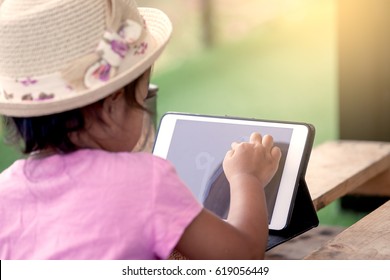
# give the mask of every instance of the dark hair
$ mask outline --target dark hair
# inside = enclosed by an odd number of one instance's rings
[[[73,144],[69,138],[69,133],[80,130],[85,129],[85,123],[82,108],[45,116],[33,117],[3,117],[4,125],[6,132],[5,139],[7,143],[17,144],[22,143],[22,153],[26,154],[44,149],[51,148],[61,153],[71,153],[79,148]],[[139,78],[123,88],[128,106],[146,110],[135,98],[135,91]],[[103,104],[104,99],[87,106],[86,108],[90,107],[92,112],[96,112],[92,109]]]

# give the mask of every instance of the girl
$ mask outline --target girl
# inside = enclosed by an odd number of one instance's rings
[[[276,172],[281,153],[274,145],[272,137],[252,134],[249,143],[233,143],[224,160],[223,167],[231,187],[231,207],[226,221],[221,220],[201,206],[183,184],[170,164],[166,161],[146,153],[135,152],[142,130],[145,100],[148,89],[151,66],[163,50],[171,33],[170,20],[159,10],[136,7],[134,0],[1,0],[0,5],[0,112],[4,117],[9,137],[19,137],[28,158],[17,161],[0,175],[0,259],[166,259],[175,248],[190,259],[263,259],[268,235],[268,220],[263,189]]]

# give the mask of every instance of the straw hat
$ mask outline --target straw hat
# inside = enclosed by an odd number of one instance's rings
[[[172,28],[170,20],[162,11],[149,8],[137,8],[134,0],[0,0],[0,114],[18,117],[26,117],[46,115],[65,111],[87,105],[106,97],[135,79],[151,66],[161,53],[171,34]]]

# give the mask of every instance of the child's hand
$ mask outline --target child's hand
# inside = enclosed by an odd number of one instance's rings
[[[232,144],[232,149],[228,151],[223,162],[223,166],[227,179],[231,182],[236,179],[240,180],[246,177],[246,179],[253,177],[258,179],[262,186],[265,187],[276,173],[281,155],[280,149],[274,145],[272,136],[266,134],[263,138],[259,133],[253,133],[250,138],[249,142],[235,143]]]

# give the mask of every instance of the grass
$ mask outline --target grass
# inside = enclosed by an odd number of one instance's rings
[[[158,101],[158,112],[160,117],[165,111],[181,111],[198,113],[240,116],[264,119],[273,119],[310,122],[317,127],[316,144],[338,137],[337,89],[336,64],[332,26],[327,27],[323,32],[320,40],[313,36],[316,31],[309,29],[303,33],[300,25],[286,27],[277,23],[256,28],[253,33],[238,42],[222,45],[181,61],[162,71],[157,71],[152,81],[160,86]]]
[[[3,140],[3,131],[1,121],[0,124],[0,172],[3,170],[20,157],[20,154],[16,149],[9,145],[6,145]]]

